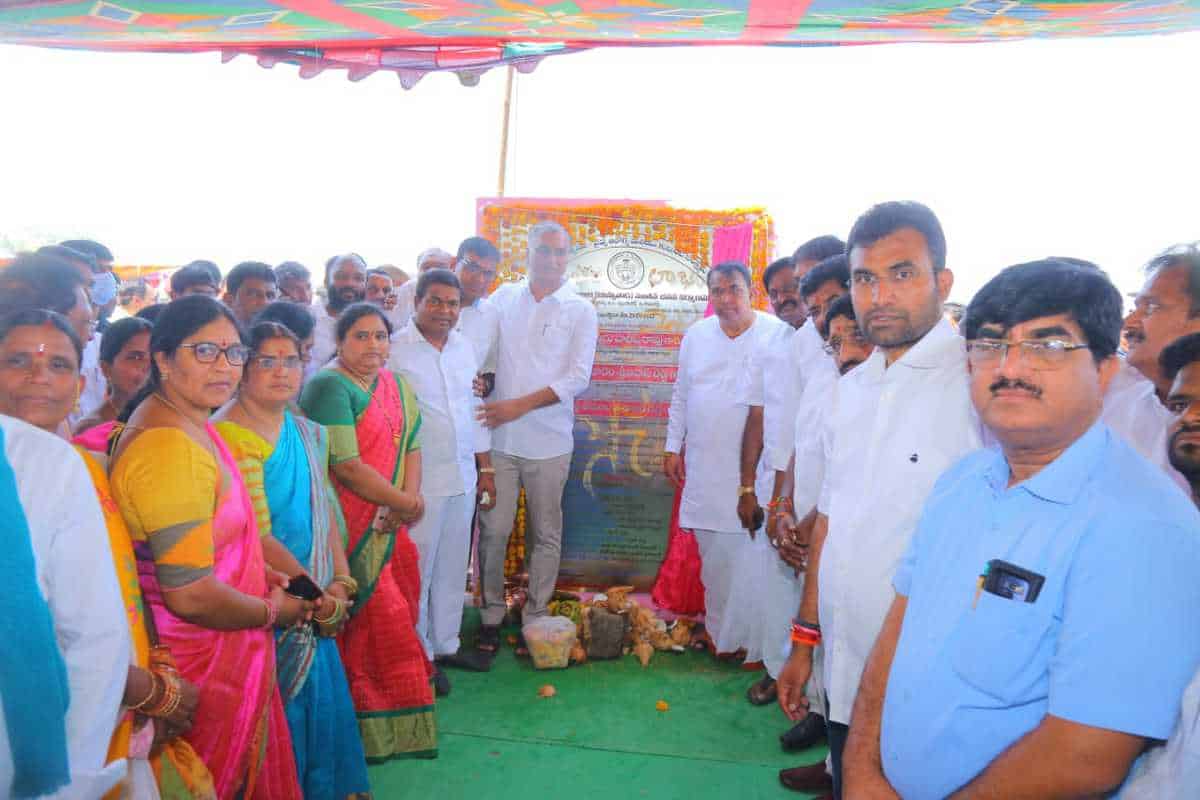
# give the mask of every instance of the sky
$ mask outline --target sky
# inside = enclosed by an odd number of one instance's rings
[[[856,216],[877,201],[912,198],[930,205],[943,222],[956,283],[951,299],[963,301],[1005,265],[1052,254],[1096,260],[1125,292],[1139,288],[1141,265],[1166,245],[1200,238],[1197,204],[1199,110],[1193,84],[1199,33],[1148,38],[943,45],[889,45],[837,48],[690,48],[601,50],[546,59],[532,75],[517,75],[507,195],[513,196],[661,199],[683,208],[765,207],[775,220],[780,255],[816,234],[847,234]],[[175,264],[206,257],[227,269],[241,260],[298,260],[316,269],[335,252],[359,251],[373,264],[394,263],[408,270],[425,247],[453,248],[474,230],[475,198],[496,195],[504,71],[492,70],[472,89],[450,74],[433,74],[407,92],[392,75],[376,74],[357,84],[332,71],[305,82],[286,64],[267,71],[245,56],[223,66],[218,55],[99,54],[0,46],[0,81],[7,113],[0,137],[0,237],[26,244],[85,235],[108,243],[120,263]]]

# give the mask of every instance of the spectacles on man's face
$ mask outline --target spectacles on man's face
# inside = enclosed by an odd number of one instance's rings
[[[259,369],[266,371],[270,371],[275,369],[281,365],[288,370],[297,369],[301,366],[302,360],[301,356],[286,356],[281,358],[273,356],[259,356],[254,358],[252,363]]]
[[[846,344],[850,344],[860,348],[868,346],[868,340],[863,336],[861,332],[857,332],[847,337],[833,336],[823,345],[823,349],[827,355],[834,356],[838,355]]]
[[[1088,344],[1080,344],[1058,339],[1036,339],[1015,341],[995,339],[977,339],[967,342],[968,359],[973,366],[984,368],[998,367],[1004,362],[1011,347],[1017,347],[1023,362],[1033,370],[1051,370],[1061,367],[1065,362],[1070,352],[1088,348]]]
[[[200,363],[207,364],[215,362],[220,354],[224,354],[227,361],[231,366],[241,366],[245,364],[250,352],[249,348],[241,344],[233,344],[223,348],[218,344],[210,342],[197,342],[199,343],[181,344],[180,348],[187,348],[192,350],[196,359]]]
[[[547,245],[540,245],[533,249],[537,255],[541,257],[546,257],[552,255],[559,258],[567,257],[570,253],[570,248],[561,247],[553,248]]]
[[[486,269],[481,265],[474,261],[464,259],[460,262],[463,268],[471,273],[485,277],[489,279],[494,279],[497,274],[496,268]]]

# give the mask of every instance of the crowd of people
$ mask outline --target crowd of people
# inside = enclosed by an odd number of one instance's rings
[[[243,262],[226,273],[201,260],[173,272],[163,303],[141,282],[119,283],[104,245],[79,239],[18,256],[0,272],[0,496],[10,609],[0,622],[0,795],[19,797],[345,798],[369,795],[367,763],[437,756],[436,698],[452,691],[448,668],[487,671],[501,646],[505,550],[523,488],[530,519],[526,622],[548,614],[561,559],[563,493],[573,450],[574,398],[588,388],[598,333],[597,312],[565,276],[573,245],[567,229],[547,221],[530,228],[525,278],[494,290],[500,254],[488,239],[467,237],[454,255],[434,247],[419,256],[415,278],[348,253],[329,259],[319,291],[303,264]],[[696,645],[765,664],[746,696],[756,706],[777,702],[792,723],[780,741],[791,752],[827,741],[829,759],[780,772],[784,787],[837,798],[1186,797],[1200,793],[1200,581],[1200,249],[1178,246],[1151,260],[1131,315],[1101,268],[1076,258],[1052,257],[1003,269],[962,309],[947,308],[954,280],[937,216],[917,202],[887,202],[860,215],[846,240],[821,235],[768,266],[762,280],[773,314],[752,308],[752,274],[743,263],[717,263],[706,274],[711,313],[683,336],[662,468],[681,493],[677,523],[696,537],[706,613]],[[460,641],[466,575],[476,529],[482,624],[474,641]]]

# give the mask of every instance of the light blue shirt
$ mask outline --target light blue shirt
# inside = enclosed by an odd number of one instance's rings
[[[970,782],[1004,751],[1039,724],[1047,713],[1077,723],[1158,739],[1167,738],[1176,723],[1182,694],[1200,662],[1200,514],[1177,486],[1099,422],[1031,479],[1008,489],[1009,468],[1000,450],[980,450],[966,457],[940,477],[892,585],[909,601],[889,679],[882,720],[881,753],[886,778],[905,799],[943,798]],[[1033,604],[976,591],[979,576],[994,558],[1044,576],[1044,586]]]

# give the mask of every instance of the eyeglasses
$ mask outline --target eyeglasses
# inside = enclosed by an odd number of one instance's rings
[[[1164,304],[1149,300],[1139,299],[1134,302],[1135,311],[1141,314],[1144,318],[1148,318],[1159,312],[1169,310],[1176,307],[1168,304]]]
[[[1021,357],[1030,368],[1037,370],[1051,370],[1062,366],[1071,351],[1089,348],[1088,344],[1077,344],[1057,339],[1016,341],[989,339],[978,339],[967,342],[968,357],[971,365],[981,367],[996,367],[1004,362],[1010,347],[1015,346],[1019,348]]]
[[[231,366],[241,366],[245,364],[250,352],[249,348],[241,344],[235,344],[222,348],[218,344],[210,342],[198,342],[200,343],[183,344],[179,347],[192,349],[195,357],[198,362],[206,364],[215,362],[220,354],[224,354],[227,361]]]
[[[860,333],[855,333],[844,339],[836,336],[829,339],[827,343],[823,345],[823,349],[827,355],[834,356],[840,353],[843,346],[848,343],[858,347],[864,347],[868,345],[868,340]]]
[[[561,247],[557,248],[552,248],[547,245],[540,245],[533,249],[537,255],[544,257],[552,254],[557,257],[564,257],[570,254],[570,249]]]
[[[497,273],[497,269],[485,269],[476,262],[464,259],[460,263],[464,269],[473,273],[494,278]]]
[[[303,359],[299,356],[286,356],[282,358],[271,356],[260,356],[253,359],[253,364],[258,368],[265,371],[275,370],[280,365],[289,370],[298,369],[301,365]]]

